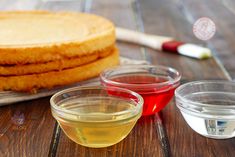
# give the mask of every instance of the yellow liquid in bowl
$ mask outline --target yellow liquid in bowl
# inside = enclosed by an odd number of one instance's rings
[[[79,144],[84,146],[96,148],[109,146],[113,145],[117,143],[126,137],[132,129],[137,121],[141,115],[141,112],[137,114],[132,112],[128,112],[124,114],[120,115],[109,115],[116,112],[126,111],[133,109],[135,106],[130,102],[115,98],[110,99],[100,98],[85,98],[85,99],[76,103],[70,103],[62,104],[63,108],[80,113],[86,114],[86,116],[69,115],[67,114],[63,117],[62,115],[58,116],[53,112],[54,117],[56,118],[59,124],[65,133],[70,139]],[[97,99],[94,101],[90,102],[89,99]],[[83,105],[86,101],[87,104]]]

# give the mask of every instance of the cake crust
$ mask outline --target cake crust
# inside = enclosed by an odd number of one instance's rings
[[[0,76],[14,76],[30,74],[34,74],[43,73],[51,71],[59,71],[61,70],[75,67],[92,62],[100,58],[102,58],[108,55],[113,52],[114,48],[114,46],[107,48],[103,51],[98,51],[89,55],[85,55],[77,57],[70,58],[66,58],[49,62],[43,63],[30,64],[16,65],[0,65]]]
[[[101,58],[93,62],[76,67],[59,71],[53,71],[45,73],[27,75],[15,76],[0,77],[0,91],[7,90],[18,91],[31,92],[35,92],[39,89],[44,88],[50,89],[56,86],[66,85],[74,83],[96,77],[105,69],[108,67],[111,67],[119,64],[119,54],[117,49],[115,49],[111,54],[103,58]]]

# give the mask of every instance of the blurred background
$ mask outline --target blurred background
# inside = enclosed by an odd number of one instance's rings
[[[149,48],[138,45],[121,42],[117,43],[120,50],[121,56],[137,59],[146,60],[153,64],[164,65],[174,67],[182,72],[182,83],[194,80],[215,79],[230,79],[235,80],[235,0],[0,0],[0,10],[40,10],[63,11],[72,11],[92,13],[103,16],[111,20],[117,26],[150,34],[166,36],[172,37],[180,41],[197,44],[211,49],[213,53],[214,58],[203,60],[198,60],[168,53],[159,52]],[[156,139],[156,133],[154,129],[154,119],[148,119],[144,125],[141,121],[127,142],[111,148],[108,148],[103,151],[86,150],[70,142],[64,135],[58,133],[59,127],[56,126],[54,131],[49,129],[50,124],[54,123],[49,115],[49,99],[41,99],[36,101],[22,103],[15,107],[2,108],[5,113],[0,116],[2,129],[0,131],[0,138],[6,142],[0,143],[0,157],[2,152],[19,153],[28,153],[35,156],[34,153],[48,154],[65,156],[69,153],[79,156],[82,152],[87,155],[92,154],[106,154],[101,156],[109,156],[113,153],[116,156],[129,153],[129,156],[135,154],[139,155],[152,156],[161,156],[160,148],[161,146]],[[195,135],[179,116],[179,114],[172,100],[172,104],[162,112],[163,122],[166,129],[173,155],[181,157],[184,156],[206,156],[204,157],[213,156],[234,156],[234,139],[223,141],[219,143],[215,140],[211,140]],[[200,17],[208,17],[215,23],[216,29],[215,35],[210,39],[206,41],[199,40],[193,33],[193,25]],[[23,128],[21,133],[9,128],[9,118],[11,118],[11,114],[18,110],[20,111],[17,118],[27,121],[28,130]],[[53,136],[50,144],[48,137]],[[9,136],[3,136],[6,131]],[[144,137],[140,141],[137,137]],[[38,155],[42,157],[48,155]],[[132,139],[136,142],[131,143]],[[33,103],[37,105],[28,105]],[[15,116],[13,120],[15,123]]]
[[[230,73],[232,79],[235,79],[235,66],[234,62],[235,58],[235,22],[234,18],[235,14],[235,1],[231,0],[205,0],[201,1],[195,0],[0,0],[0,10],[33,10],[37,9],[42,10],[65,11],[67,10],[71,11],[88,12],[101,15],[113,21],[118,26],[119,26],[152,34],[170,36],[183,41],[191,42],[205,46],[206,46],[212,49],[215,57],[219,58],[219,62],[221,61],[226,70]],[[208,17],[213,20],[216,26],[216,33],[214,37],[207,41],[201,41],[194,36],[192,29],[195,22],[199,17]],[[122,46],[121,51],[127,51],[124,46]]]

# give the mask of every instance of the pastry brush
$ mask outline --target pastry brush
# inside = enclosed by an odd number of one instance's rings
[[[152,48],[156,50],[175,53],[193,58],[200,59],[204,59],[209,58],[212,56],[211,51],[210,49],[193,44],[177,41],[170,37],[152,35],[134,31],[122,28],[121,28],[116,27],[116,32],[117,40],[129,42],[138,44]]]

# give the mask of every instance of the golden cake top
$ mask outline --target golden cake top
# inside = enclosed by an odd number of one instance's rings
[[[17,11],[15,12],[0,12],[0,64],[20,64],[44,62],[56,60],[65,57],[72,57],[91,53],[95,51],[103,49],[115,43],[115,38],[114,27],[111,22],[99,16],[84,13],[60,12],[30,11]]]
[[[34,14],[32,15],[30,14],[26,16],[25,14],[16,14],[13,16],[1,16],[0,25],[0,46],[29,46],[37,44],[46,44],[66,42],[73,41],[80,41],[89,36],[89,27],[82,20],[78,20],[69,16],[63,16],[60,14]]]

